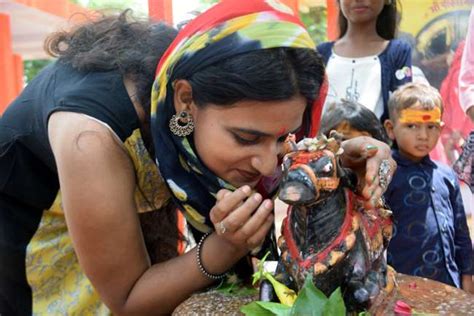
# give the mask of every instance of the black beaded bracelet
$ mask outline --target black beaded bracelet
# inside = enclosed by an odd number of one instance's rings
[[[196,254],[197,264],[201,273],[208,278],[214,280],[219,280],[224,278],[227,274],[227,272],[218,275],[209,273],[204,267],[201,260],[201,253],[203,245],[205,240],[211,233],[212,232],[207,232],[201,239],[197,245],[197,249]]]

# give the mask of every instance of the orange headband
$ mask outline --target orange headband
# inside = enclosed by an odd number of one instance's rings
[[[441,110],[438,106],[431,110],[420,110],[410,109],[410,108],[402,110],[399,118],[399,122],[404,123],[437,123],[441,124]]]

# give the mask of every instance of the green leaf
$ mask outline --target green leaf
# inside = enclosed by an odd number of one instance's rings
[[[270,302],[255,301],[241,307],[240,310],[243,313],[248,316],[275,316],[273,315],[282,316],[290,316],[291,307],[278,303]]]
[[[264,277],[264,264],[266,260],[266,258],[270,255],[270,251],[269,250],[259,262],[257,266],[258,268],[256,272],[252,275],[253,279],[252,281],[252,285],[254,285]]]
[[[340,288],[337,288],[330,296],[326,305],[326,307],[323,314],[325,316],[345,316],[346,314],[346,308],[345,306]]]
[[[257,301],[258,306],[259,305],[263,308],[269,311],[275,315],[282,316],[288,316],[290,315],[291,307],[288,306],[280,303],[271,302],[267,302]]]
[[[224,295],[240,296],[244,296],[255,295],[258,293],[258,289],[244,285],[242,280],[239,278],[235,272],[233,272],[228,274],[226,278],[222,280],[215,290],[216,291]]]
[[[273,313],[271,312],[259,305],[257,301],[255,301],[248,304],[244,305],[240,308],[240,311],[247,316],[273,316]]]
[[[319,316],[323,315],[326,303],[328,302],[328,299],[323,292],[316,288],[314,284],[313,285],[312,275],[309,273],[305,280],[304,286],[300,291],[291,311],[291,315],[298,315]]]

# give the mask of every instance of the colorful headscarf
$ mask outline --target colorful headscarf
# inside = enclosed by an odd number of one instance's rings
[[[188,221],[193,227],[202,232],[208,232],[212,226],[209,217],[209,211],[214,206],[216,193],[223,188],[234,190],[233,186],[216,176],[203,164],[194,151],[191,137],[179,137],[171,133],[168,126],[170,119],[175,112],[173,100],[173,81],[177,78],[187,78],[192,74],[211,65],[239,54],[256,50],[279,47],[290,47],[315,49],[315,45],[301,22],[289,7],[276,0],[254,0],[250,1],[234,0],[223,0],[185,26],[163,56],[159,63],[152,93],[151,126],[156,155],[156,162],[177,203]],[[271,179],[264,179],[259,185],[259,191],[264,194],[276,188],[277,183]],[[310,121],[319,123],[322,102],[313,105]],[[311,125],[311,135],[317,131],[318,126]]]

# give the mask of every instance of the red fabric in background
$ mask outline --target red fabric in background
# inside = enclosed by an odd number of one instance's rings
[[[460,131],[464,139],[469,135],[470,131],[474,129],[474,125],[470,120],[461,107],[459,99],[459,76],[461,65],[461,59],[465,44],[463,40],[458,46],[455,53],[447,75],[440,87],[440,92],[443,99],[444,105],[443,121],[445,122],[445,128],[443,132],[444,133],[455,131]]]
[[[452,162],[447,157],[444,148],[449,147],[448,144],[453,133],[460,133],[464,140],[469,135],[470,131],[474,129],[474,125],[461,107],[459,99],[459,75],[461,66],[461,62],[465,41],[459,43],[452,60],[447,76],[443,81],[440,88],[440,93],[444,104],[443,121],[445,125],[440,138],[436,147],[430,154],[431,158],[440,161],[452,166]],[[453,148],[460,153],[461,149],[458,145]]]

